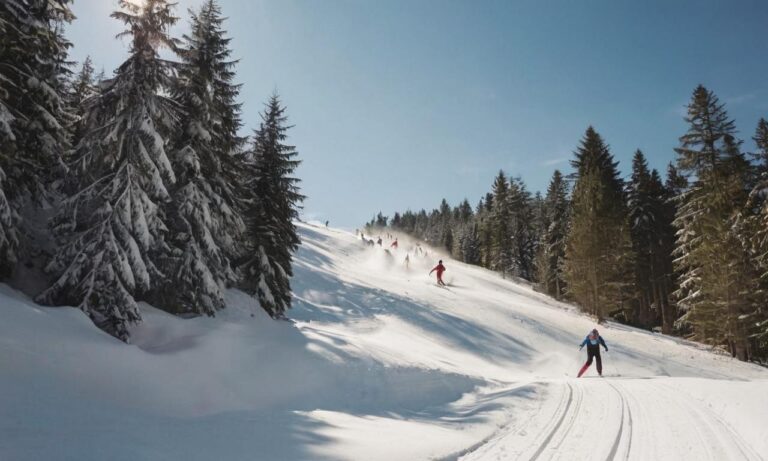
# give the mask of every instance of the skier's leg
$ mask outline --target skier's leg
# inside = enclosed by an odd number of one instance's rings
[[[588,353],[588,359],[579,371],[578,376],[579,377],[587,370],[592,363],[593,358],[591,353]]]
[[[595,356],[597,369],[599,375],[602,376],[602,369],[601,356],[599,350]]]

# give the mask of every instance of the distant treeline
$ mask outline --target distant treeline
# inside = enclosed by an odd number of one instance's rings
[[[608,315],[621,322],[648,329],[659,328],[663,331],[724,348],[741,360],[765,361],[768,356],[768,141],[768,121],[760,119],[755,133],[756,153],[743,153],[734,123],[714,93],[698,85],[687,108],[688,131],[680,137],[675,160],[668,165],[665,179],[648,165],[642,151],[635,151],[630,178],[622,178],[607,144],[593,127],[588,127],[571,160],[573,171],[567,176],[555,170],[545,196],[530,194],[521,178],[510,178],[501,170],[488,193],[473,208],[467,200],[452,208],[444,199],[437,210],[396,212],[391,219],[379,213],[367,225],[393,228],[444,248],[459,260],[536,283],[540,290],[557,298],[571,301],[601,321]]]

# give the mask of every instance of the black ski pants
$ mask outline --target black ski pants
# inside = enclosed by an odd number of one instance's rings
[[[588,359],[585,365],[587,368],[592,364],[593,358],[595,359],[597,368],[598,374],[602,374],[602,365],[601,361],[600,348],[599,344],[594,346],[593,347],[590,343],[587,347]]]

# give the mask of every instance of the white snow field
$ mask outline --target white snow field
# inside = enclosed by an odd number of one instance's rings
[[[295,265],[293,322],[270,320],[247,295],[233,290],[228,293],[228,308],[215,318],[181,319],[143,305],[144,322],[133,330],[132,345],[126,345],[97,330],[79,309],[39,307],[22,294],[0,284],[0,460],[608,460],[768,460],[768,370],[713,353],[701,346],[611,323],[599,328],[611,351],[604,355],[604,378],[597,377],[594,365],[581,380],[574,377],[586,354],[577,347],[594,323],[568,306],[485,270],[445,259],[447,289],[437,287],[427,274],[439,256],[412,257],[408,270],[402,262],[410,244],[401,237],[398,251],[366,247],[350,233],[300,223],[303,242]]]

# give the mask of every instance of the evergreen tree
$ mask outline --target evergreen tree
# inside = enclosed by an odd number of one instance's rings
[[[480,242],[480,266],[490,269],[493,265],[493,221],[492,217],[493,213],[493,194],[489,192],[482,203],[483,207],[477,212],[477,218],[479,222]]]
[[[572,219],[566,242],[565,277],[569,295],[587,312],[601,319],[608,313],[615,310],[627,310],[628,289],[631,284],[630,264],[631,252],[627,215],[623,192],[623,184],[618,174],[617,165],[601,137],[593,128],[589,126],[571,164],[576,170],[572,201]]]
[[[647,328],[662,324],[664,330],[669,331],[671,327],[669,308],[670,278],[672,274],[670,241],[672,216],[667,207],[667,192],[657,171],[650,171],[642,151],[637,150],[633,159],[631,179],[627,186],[627,191],[635,277],[635,308],[631,319],[634,324]]]
[[[86,115],[87,130],[78,145],[73,170],[78,175],[79,191],[65,200],[54,222],[54,229],[65,241],[47,267],[58,276],[56,282],[37,298],[44,303],[77,305],[102,329],[123,340],[129,340],[128,324],[141,320],[135,298],[151,289],[163,276],[157,264],[168,253],[164,238],[167,227],[159,205],[169,199],[168,188],[176,179],[165,151],[165,134],[173,130],[176,106],[165,94],[170,85],[171,64],[157,55],[160,46],[176,46],[166,31],[178,20],[172,13],[172,6],[164,0],[147,0],[140,6],[126,0],[120,0],[121,10],[111,14],[128,27],[120,36],[131,37],[130,56],[117,70],[114,78],[104,83],[105,87]]]
[[[510,218],[510,239],[512,255],[512,264],[510,270],[513,275],[528,280],[533,280],[536,237],[536,219],[531,196],[522,180],[518,178],[510,180],[508,202]]]
[[[468,200],[464,198],[464,200],[458,207],[458,215],[457,220],[462,224],[466,224],[470,223],[470,222],[473,217],[473,211],[471,206]]]
[[[444,198],[438,211],[437,221],[437,225],[435,226],[436,234],[433,241],[438,242],[441,247],[451,252],[453,248],[454,239],[452,229],[452,211],[450,206]]]
[[[677,293],[679,306],[686,312],[680,320],[692,326],[693,338],[706,343],[727,345],[733,354],[743,360],[749,357],[748,329],[743,320],[755,304],[751,298],[756,289],[748,258],[732,227],[737,211],[746,201],[746,183],[750,173],[748,164],[739,150],[739,142],[734,139],[735,128],[723,106],[712,92],[700,85],[694,91],[686,119],[689,126],[688,132],[680,138],[680,147],[675,149],[678,154],[678,169],[691,177],[690,187],[682,194],[675,221],[677,229],[676,263],[681,276]]]
[[[560,171],[555,170],[551,179],[543,205],[542,220],[545,228],[540,240],[537,261],[538,281],[546,293],[558,299],[562,298],[565,288],[565,281],[563,271],[570,210],[568,199],[568,186]]]
[[[245,290],[258,298],[261,306],[274,318],[282,317],[291,304],[290,278],[292,274],[292,253],[297,250],[300,240],[293,221],[298,215],[298,210],[304,198],[299,192],[298,179],[291,176],[301,161],[296,160],[297,153],[294,147],[285,144],[287,130],[285,110],[276,94],[271,97],[263,114],[260,128],[255,132],[252,149],[248,154],[249,167],[248,196],[248,207],[245,214],[247,226],[247,255],[243,267],[244,276],[243,283]]]
[[[60,171],[61,157],[69,145],[67,128],[69,118],[64,101],[64,83],[68,74],[66,57],[69,44],[61,34],[62,25],[72,20],[73,16],[69,8],[70,0],[15,0],[0,2],[0,279],[8,277],[19,257],[19,247],[25,244],[22,210],[30,198],[39,204],[44,199],[53,174]]]
[[[500,171],[496,177],[492,188],[493,200],[492,199],[493,207],[489,222],[491,238],[490,258],[490,267],[495,270],[501,272],[504,277],[511,269],[513,262],[512,251],[510,243],[510,210],[509,183],[506,176],[503,171]]]
[[[237,258],[236,246],[244,229],[236,187],[240,183],[238,154],[244,142],[238,135],[240,105],[235,100],[240,86],[233,83],[235,62],[228,60],[231,53],[229,42],[222,27],[223,20],[219,6],[214,0],[208,0],[198,12],[191,11],[191,30],[177,51],[182,60],[172,93],[182,109],[180,128],[173,142],[175,149],[171,160],[178,179],[171,192],[172,200],[165,206],[170,224],[169,242],[174,249],[173,257],[167,262],[167,285],[157,290],[164,300],[160,303],[173,312],[213,315],[215,311],[224,308],[223,288],[236,280],[230,262]]]
[[[463,262],[470,264],[479,264],[481,255],[480,248],[481,243],[478,223],[471,224],[463,236],[461,242],[461,253]]]
[[[767,179],[768,173],[768,121],[762,117],[758,123],[755,135],[753,138],[757,147],[757,151],[752,155],[757,165],[756,169],[759,176],[760,180]]]
[[[68,97],[68,105],[73,116],[72,125],[70,129],[72,136],[73,145],[77,145],[82,138],[86,128],[85,121],[85,117],[87,110],[86,105],[90,99],[94,97],[97,93],[97,89],[91,57],[87,57],[82,64],[80,70],[74,78],[70,85]]]
[[[756,283],[757,289],[752,294],[756,303],[753,309],[742,317],[745,323],[754,327],[749,329],[752,348],[755,355],[765,358],[768,354],[768,309],[765,307],[768,301],[768,202],[768,132],[768,123],[765,119],[761,119],[758,124],[754,138],[757,150],[752,156],[756,162],[755,169],[758,175],[758,181],[752,188],[746,205],[735,221],[734,229],[743,245],[750,251],[750,259],[759,277]]]
[[[402,216],[397,211],[393,216],[393,217],[390,224],[394,229],[397,229],[402,228],[403,223],[402,220]]]
[[[387,226],[388,218],[388,217],[383,215],[381,211],[374,217],[374,219],[372,222],[372,226],[385,227]]]

